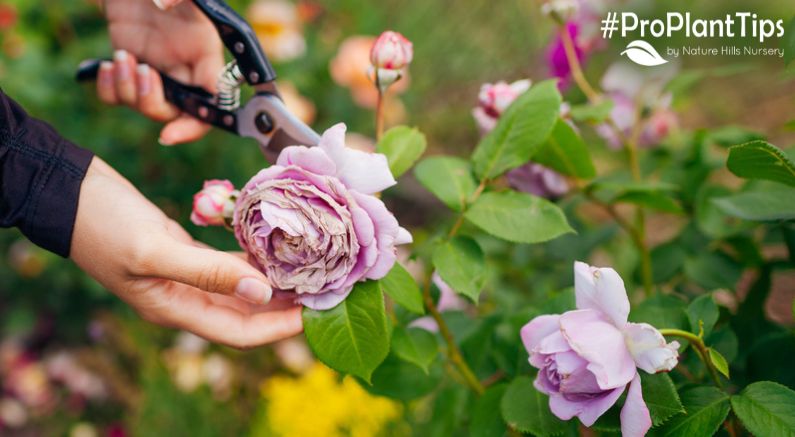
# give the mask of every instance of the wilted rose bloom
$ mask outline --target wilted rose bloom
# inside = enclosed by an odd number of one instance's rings
[[[569,185],[565,178],[557,172],[540,164],[530,162],[508,172],[506,176],[509,183],[514,189],[538,196],[552,199],[561,197],[569,191]]]
[[[375,108],[378,98],[378,91],[374,84],[374,79],[371,71],[370,52],[375,40],[372,36],[351,36],[343,41],[335,57],[331,60],[329,68],[332,79],[339,85],[349,88],[352,98],[356,104],[365,108]],[[387,96],[404,92],[408,88],[409,82],[408,71],[403,71],[401,80],[389,87]],[[385,111],[387,118],[395,111],[387,106],[395,104],[395,99],[387,98]]]
[[[566,420],[576,416],[586,426],[590,426],[615,403],[628,387],[626,400],[620,414],[622,435],[626,437],[643,436],[652,424],[649,412],[642,395],[641,383],[637,367],[648,373],[670,371],[678,362],[678,342],[667,343],[657,328],[645,323],[631,323],[627,322],[630,306],[622,279],[613,269],[592,267],[577,261],[574,266],[575,278],[576,309],[560,315],[543,315],[535,318],[521,329],[522,340],[530,356],[528,362],[539,370],[533,386],[548,396],[550,409],[559,418]]]
[[[346,298],[356,282],[368,279],[379,279],[386,275],[396,260],[396,245],[411,242],[411,235],[401,227],[379,198],[373,195],[395,184],[385,156],[353,150],[345,146],[345,124],[338,124],[326,131],[317,147],[291,146],[281,152],[275,165],[261,171],[251,179],[241,191],[234,213],[235,234],[241,246],[248,252],[250,261],[268,277],[277,295],[289,296],[305,306],[320,310],[332,308]]]
[[[226,218],[231,217],[234,209],[234,197],[237,194],[232,183],[227,180],[209,180],[204,183],[202,190],[194,195],[193,208],[191,216],[191,221],[195,224],[200,226],[219,225],[224,224]]]
[[[480,89],[478,96],[478,105],[473,109],[472,114],[475,119],[482,134],[485,134],[494,129],[500,116],[513,102],[513,101],[530,88],[531,84],[530,80],[525,79],[516,81],[510,84],[502,81],[493,84],[489,83],[483,84]]]
[[[380,69],[397,70],[401,70],[411,63],[413,56],[413,44],[400,33],[392,31],[385,31],[376,39],[372,46],[370,53],[370,60],[373,66]]]
[[[301,24],[297,10],[294,4],[281,0],[257,0],[248,8],[247,17],[260,42],[269,58],[275,61],[288,61],[302,56],[306,50],[306,43],[302,33]]]

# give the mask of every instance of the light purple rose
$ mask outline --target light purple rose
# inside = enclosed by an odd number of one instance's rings
[[[540,164],[530,162],[508,172],[506,176],[509,183],[514,189],[534,195],[551,199],[558,198],[566,194],[569,190],[569,185],[565,178],[557,172]]]
[[[638,368],[650,373],[669,371],[677,365],[679,344],[675,341],[668,344],[657,329],[647,323],[631,323],[627,322],[630,306],[622,279],[613,269],[592,267],[582,262],[574,262],[576,309],[560,315],[543,315],[535,318],[521,329],[521,338],[530,356],[528,362],[539,370],[533,385],[540,391],[548,395],[551,412],[564,421],[576,416],[586,426],[590,426],[615,403],[628,387],[626,400],[620,414],[623,437],[643,436],[652,424],[648,409],[643,398]]]
[[[345,124],[337,124],[323,134],[318,147],[292,146],[281,151],[276,164],[259,172],[242,189],[236,204],[234,219],[235,234],[242,248],[248,252],[250,261],[268,277],[277,295],[287,295],[294,298],[296,302],[313,309],[322,310],[333,308],[347,297],[356,282],[385,277],[396,261],[396,245],[412,242],[411,235],[401,227],[379,198],[373,195],[395,184],[385,156],[352,149],[345,146]]]

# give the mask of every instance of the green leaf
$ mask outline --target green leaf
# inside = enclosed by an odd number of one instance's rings
[[[785,39],[782,43],[784,52],[784,61],[785,65],[789,65],[795,57],[795,17],[790,20],[787,26],[785,33]]]
[[[317,357],[332,369],[357,376],[369,382],[372,372],[382,362],[389,352],[389,330],[386,316],[383,296],[377,281],[368,281],[357,284],[347,298],[333,309],[322,311],[305,308],[303,312],[304,331],[309,345]]]
[[[658,426],[662,424],[674,415],[685,412],[675,387],[672,380],[666,373],[648,374],[640,371],[643,397],[647,405],[654,426]]]
[[[432,260],[437,272],[444,281],[458,293],[467,297],[476,304],[485,279],[485,256],[477,242],[470,238],[461,236],[457,236],[438,245],[433,253]]]
[[[715,185],[703,185],[696,195],[694,207],[695,209],[695,220],[699,230],[708,236],[717,239],[725,238],[743,232],[751,227],[752,223],[745,222],[735,217],[725,214],[713,201],[713,199],[727,196],[732,192],[726,187]]]
[[[503,418],[510,427],[519,431],[531,433],[540,437],[559,435],[565,431],[566,424],[552,414],[549,408],[549,398],[537,390],[533,385],[531,378],[522,375],[513,380],[508,387],[501,401],[500,406]]]
[[[795,189],[784,187],[770,190],[747,191],[725,197],[715,198],[711,200],[723,213],[746,220],[757,221],[795,220]]]
[[[405,328],[396,327],[393,332],[392,341],[392,351],[400,358],[416,365],[428,373],[430,365],[434,362],[438,354],[438,344],[434,335],[426,330],[418,328]]]
[[[425,309],[421,292],[414,279],[400,263],[395,263],[393,267],[387,275],[379,281],[382,290],[396,303],[413,313],[421,315],[425,314]]]
[[[722,355],[716,350],[712,348],[708,348],[709,359],[712,363],[718,372],[719,372],[727,378],[730,378],[729,371],[729,366],[726,358]]]
[[[513,103],[501,116],[497,125],[477,146],[472,156],[476,173],[480,179],[491,179],[527,162],[547,140],[557,120],[561,99],[555,80],[548,80],[534,85],[526,92],[517,98]]]
[[[549,139],[533,158],[533,161],[547,166],[563,174],[585,179],[593,178],[596,174],[589,150],[578,133],[564,120],[559,119],[556,124]]]
[[[548,241],[566,233],[575,232],[570,226],[562,210],[554,204],[544,199],[527,194],[510,191],[504,192],[492,192],[482,195],[464,215],[468,220],[490,234],[509,241],[521,243],[536,243]]]
[[[676,241],[659,245],[651,250],[652,268],[652,273],[654,284],[662,283],[672,278],[676,273],[680,272],[683,267],[686,254],[685,250]]]
[[[361,386],[370,393],[404,401],[410,401],[428,395],[440,384],[443,374],[442,364],[438,360],[430,366],[428,374],[414,364],[404,361],[391,352],[380,366],[372,373],[372,385],[358,378]]]
[[[687,414],[674,416],[660,428],[660,435],[668,437],[680,437],[711,436],[715,433],[726,418],[729,411],[729,399],[727,394],[714,387],[694,387],[681,393],[681,399]]]
[[[688,325],[687,317],[684,310],[686,305],[683,300],[671,295],[656,294],[642,302],[630,312],[629,320],[633,322],[645,322],[657,327],[687,329]]]
[[[682,213],[683,210],[679,203],[671,197],[668,193],[661,191],[627,191],[613,199],[613,203],[630,203],[663,212],[674,213]]]
[[[688,306],[686,310],[690,323],[691,331],[697,334],[699,333],[701,323],[703,323],[703,336],[706,338],[711,333],[713,328],[719,317],[719,310],[711,294],[708,293],[700,296],[692,301]]]
[[[422,155],[426,149],[427,143],[425,136],[418,129],[405,126],[398,126],[388,130],[377,144],[376,149],[377,152],[386,155],[391,172],[396,179],[408,170]]]
[[[742,266],[726,255],[720,252],[704,252],[696,256],[687,258],[685,262],[685,275],[706,290],[710,291],[723,288],[733,290],[742,273]]]
[[[420,183],[450,208],[456,211],[463,211],[468,199],[476,189],[477,183],[473,177],[471,165],[468,161],[457,157],[435,156],[423,159],[415,168],[414,173]]]
[[[731,404],[734,411],[746,428],[756,437],[795,437],[795,392],[785,386],[769,381],[762,381],[751,384],[739,394],[731,397]]]
[[[507,388],[507,384],[495,384],[488,388],[477,400],[475,404],[469,428],[471,437],[489,437],[500,436],[504,434],[506,430],[506,425],[501,416],[500,411],[500,402]]]
[[[606,99],[594,105],[588,104],[572,106],[570,112],[572,119],[579,122],[600,123],[604,122],[609,117],[613,107],[613,101],[609,99]]]
[[[734,146],[729,149],[729,156],[727,162],[727,166],[731,172],[740,177],[750,179],[764,179],[795,186],[795,162],[780,149],[764,141],[753,141],[740,145]]]

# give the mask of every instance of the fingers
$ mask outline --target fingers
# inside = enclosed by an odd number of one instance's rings
[[[153,2],[158,8],[162,10],[166,10],[180,3],[183,0],[153,0]]]
[[[272,290],[265,276],[255,268],[236,256],[228,253],[164,238],[149,254],[134,273],[142,276],[166,279],[189,285],[204,291],[226,295],[231,295],[249,302],[261,305],[268,303],[272,296]]]
[[[299,334],[302,330],[301,308],[294,306],[284,310],[266,312],[246,313],[229,306],[219,305],[212,300],[214,296],[184,287],[173,288],[172,293],[178,294],[170,299],[171,305],[159,308],[160,314],[156,316],[157,321],[163,324],[192,332],[210,341],[224,344],[237,348],[246,349],[270,343]]]
[[[211,126],[205,124],[193,117],[187,115],[183,115],[166,125],[161,132],[159,140],[161,144],[166,146],[189,142],[197,140],[204,136],[210,130]]]
[[[137,59],[128,52],[120,50],[115,52],[113,61],[103,61],[100,65],[97,81],[97,94],[102,101],[108,104],[124,104],[137,110],[146,116],[157,121],[166,122],[173,120],[179,116],[180,111],[165,99],[162,80],[158,72],[146,64],[137,64]]]

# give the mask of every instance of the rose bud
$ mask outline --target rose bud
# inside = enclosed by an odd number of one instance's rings
[[[384,155],[359,151],[345,147],[345,124],[337,124],[324,133],[317,147],[291,146],[281,152],[275,165],[262,170],[249,181],[241,191],[235,209],[233,223],[236,237],[242,248],[248,252],[250,261],[268,277],[276,295],[292,298],[295,302],[316,310],[330,309],[345,299],[358,281],[384,278],[396,261],[396,245],[411,242],[411,235],[398,225],[398,221],[375,194],[395,184]]]
[[[376,40],[372,47],[370,54],[370,59],[373,66],[379,69],[394,70],[400,70],[412,62],[413,54],[413,46],[411,42],[399,33],[392,31],[384,31]]]
[[[195,224],[200,226],[223,225],[227,219],[232,217],[235,203],[234,201],[237,194],[231,182],[227,180],[209,180],[204,183],[203,189],[194,195],[193,210],[191,216],[191,221]]]
[[[650,324],[627,322],[630,306],[622,278],[611,268],[593,268],[582,262],[575,262],[575,298],[577,310],[569,311],[561,315],[544,315],[536,317],[521,329],[521,338],[529,354],[529,363],[539,370],[534,383],[535,388],[548,395],[550,409],[559,419],[568,420],[576,416],[588,428],[613,405],[627,389],[627,396],[620,415],[623,437],[642,437],[652,425],[649,411],[643,398],[638,368],[650,374],[672,370],[678,363],[678,342],[667,343],[662,334]]]
[[[513,101],[530,88],[531,84],[531,80],[520,80],[509,84],[503,81],[492,84],[487,83],[482,85],[478,96],[478,106],[474,108],[472,113],[483,135],[494,129],[500,116],[513,102]]]

